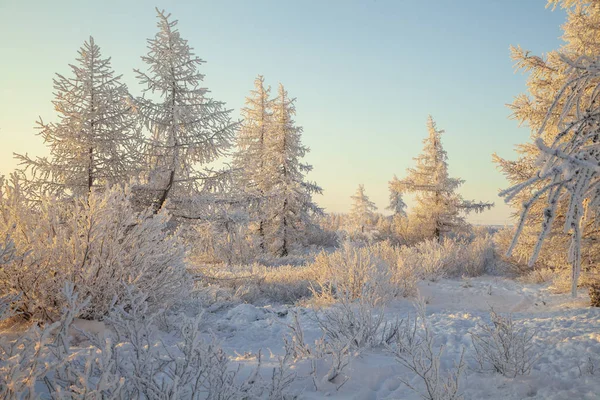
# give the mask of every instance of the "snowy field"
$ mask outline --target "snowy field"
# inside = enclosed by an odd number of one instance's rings
[[[525,285],[506,278],[486,276],[467,280],[442,280],[438,282],[421,282],[419,286],[420,294],[427,302],[427,316],[435,333],[436,345],[444,345],[443,368],[451,367],[464,346],[467,366],[460,383],[465,399],[597,399],[600,392],[600,308],[590,308],[587,294],[581,291],[576,300],[567,295],[552,295],[544,285]],[[297,311],[307,342],[316,341],[322,334],[311,309],[287,306],[273,306],[257,307],[247,304],[240,304],[231,308],[206,315],[207,326],[219,338],[224,349],[248,371],[256,364],[255,354],[262,349],[263,372],[276,365],[277,357],[283,354],[283,337],[288,333],[293,311]],[[417,399],[421,397],[401,383],[400,377],[407,379],[418,389],[422,389],[422,383],[382,348],[361,351],[342,372],[349,379],[337,390],[338,383],[330,383],[324,377],[328,367],[324,365],[320,379],[313,383],[308,362],[299,361],[292,368],[298,376],[288,391],[303,399],[335,398],[340,399]],[[478,372],[469,332],[475,329],[478,323],[489,323],[489,307],[500,313],[511,313],[518,324],[535,330],[533,355],[538,358],[529,375],[510,379],[493,372],[486,373]],[[414,306],[410,300],[396,300],[385,308],[386,318],[392,320],[414,314]]]

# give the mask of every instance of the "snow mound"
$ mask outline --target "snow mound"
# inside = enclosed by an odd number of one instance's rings
[[[231,325],[240,326],[247,325],[257,321],[265,319],[266,315],[265,311],[250,304],[240,304],[228,311],[226,315],[226,319],[228,319]]]

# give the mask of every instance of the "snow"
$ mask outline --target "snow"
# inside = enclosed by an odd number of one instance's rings
[[[569,294],[560,295],[552,294],[545,285],[522,284],[507,278],[485,276],[466,280],[441,280],[437,282],[420,282],[419,287],[420,295],[428,302],[427,314],[436,336],[436,345],[445,345],[442,368],[450,368],[464,346],[466,350],[467,367],[461,383],[465,399],[596,399],[600,390],[600,309],[589,308],[587,296],[582,290],[574,300]],[[407,374],[407,370],[382,348],[365,350],[352,360],[344,372],[350,379],[336,391],[336,385],[322,379],[317,382],[318,392],[309,377],[309,362],[300,361],[293,367],[299,378],[292,384],[291,391],[299,394],[300,399],[317,399],[326,397],[334,399],[419,399],[419,395],[402,384],[399,377],[407,378],[419,388],[420,382]],[[293,320],[287,306],[258,307],[248,304],[240,304],[226,311],[211,314],[207,319],[226,352],[247,369],[256,364],[256,358],[251,355],[262,349],[264,372],[277,365],[277,356],[283,355],[283,336],[288,333],[287,324]],[[498,374],[477,372],[473,349],[469,333],[479,323],[489,322],[489,307],[500,313],[511,313],[516,322],[535,330],[535,352],[539,358],[530,375],[511,379]],[[308,344],[321,337],[321,332],[314,319],[314,310],[302,307],[288,307],[297,311]],[[385,310],[387,319],[404,318],[415,310],[410,299],[394,300]],[[588,356],[595,365],[596,371],[590,370]],[[324,365],[319,376],[323,376],[327,369]]]

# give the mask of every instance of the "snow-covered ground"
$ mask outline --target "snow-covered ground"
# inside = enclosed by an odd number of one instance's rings
[[[466,399],[600,399],[600,308],[590,309],[588,296],[582,290],[576,300],[567,295],[552,294],[544,285],[525,285],[506,278],[486,276],[467,280],[446,280],[419,283],[420,294],[426,301],[428,318],[435,332],[437,345],[445,345],[442,368],[451,368],[464,346],[467,366],[461,382],[462,391]],[[298,313],[307,344],[322,336],[312,310],[300,307],[282,306],[255,307],[249,304],[241,304],[206,315],[207,324],[229,354],[247,370],[256,363],[255,354],[262,349],[264,372],[276,365],[277,357],[283,354],[283,337],[288,334],[293,310]],[[333,398],[338,399],[419,399],[419,395],[401,383],[400,376],[418,386],[422,384],[382,348],[366,350],[352,360],[343,373],[350,379],[338,389],[324,378],[315,383],[308,377],[310,369],[308,362],[299,362],[293,367],[298,377],[289,389],[303,399]],[[491,306],[498,313],[511,313],[518,324],[535,330],[535,355],[539,358],[529,375],[515,378],[507,378],[499,374],[477,372],[470,332],[479,323],[490,323],[489,310]],[[415,313],[411,300],[396,300],[385,308],[386,319],[406,318],[409,313]]]

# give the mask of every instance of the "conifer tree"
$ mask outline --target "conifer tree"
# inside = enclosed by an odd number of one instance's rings
[[[426,124],[430,135],[423,141],[424,145],[422,153],[414,159],[416,163],[416,167],[407,170],[407,177],[402,180],[395,179],[390,184],[391,188],[399,193],[416,193],[416,206],[410,217],[412,225],[419,227],[421,238],[433,238],[437,240],[451,232],[464,230],[468,226],[464,216],[471,212],[480,212],[493,207],[492,203],[466,201],[456,191],[464,182],[463,180],[449,177],[447,159],[447,154],[442,145],[441,138],[443,131],[437,129],[436,124],[430,115]]]
[[[312,165],[300,162],[309,149],[301,143],[302,128],[295,125],[293,118],[295,112],[294,99],[290,99],[282,84],[280,84],[277,97],[273,103],[273,109],[272,128],[269,133],[265,159],[266,168],[265,173],[271,180],[265,212],[266,216],[265,228],[266,232],[265,236],[273,254],[280,256],[287,256],[291,249],[304,242],[307,229],[313,222],[311,216],[323,214],[322,209],[316,205],[312,199],[313,193],[322,194],[322,189],[314,183],[305,180],[305,174],[312,170]]]
[[[389,184],[390,194],[389,200],[390,200],[389,206],[386,208],[393,213],[393,217],[407,217],[406,210],[406,204],[403,199],[402,193],[394,189],[398,184],[398,179],[395,175],[393,179]]]
[[[214,192],[223,190],[225,183],[223,179],[224,171],[214,171],[206,166],[225,154],[233,137],[236,125],[230,121],[230,110],[224,109],[224,104],[208,97],[208,90],[201,86],[204,76],[196,70],[204,61],[194,55],[192,49],[176,28],[177,22],[164,12],[157,9],[159,31],[154,38],[148,40],[148,54],[141,59],[147,64],[147,72],[135,71],[147,95],[157,94],[156,101],[145,97],[137,100],[140,117],[152,135],[146,150],[149,171],[145,191],[150,193],[150,202],[157,213],[169,201],[169,207],[175,216],[194,219],[203,218],[201,214],[213,205]]]
[[[91,36],[80,49],[76,65],[70,65],[73,74],[69,77],[58,74],[54,80],[55,96],[54,105],[59,117],[58,122],[44,123],[41,119],[38,123],[40,134],[49,147],[50,157],[33,159],[26,155],[15,155],[32,177],[23,175],[29,183],[32,194],[45,192],[57,195],[80,195],[89,193],[93,188],[118,183],[125,183],[134,172],[138,161],[137,154],[137,147],[140,143],[129,95],[126,86],[111,68],[110,58],[103,58],[99,47]]]
[[[237,189],[241,191],[244,198],[249,199],[248,203],[251,219],[257,223],[256,233],[258,237],[260,250],[265,250],[265,218],[266,196],[272,187],[272,177],[267,162],[267,145],[273,125],[272,121],[273,113],[273,102],[270,98],[270,87],[264,87],[264,78],[259,75],[254,82],[255,88],[246,99],[246,106],[242,110],[243,121],[240,126],[236,142],[236,151],[233,157],[233,166],[236,174],[235,185]]]
[[[357,189],[356,194],[350,197],[353,201],[350,212],[349,221],[351,227],[351,231],[356,232],[364,233],[374,224],[375,214],[377,210],[375,203],[373,203],[365,193],[364,185],[360,184]]]
[[[516,146],[517,160],[509,160],[494,154],[494,160],[512,186],[536,179],[539,169],[536,163],[543,153],[535,142],[540,139],[548,146],[552,144],[556,136],[561,132],[560,121],[566,118],[560,112],[573,112],[573,108],[565,107],[567,97],[559,95],[572,76],[572,66],[563,60],[563,56],[575,61],[581,57],[596,58],[600,52],[600,5],[596,2],[581,0],[552,0],[548,4],[565,7],[567,14],[566,23],[562,25],[564,45],[558,50],[549,52],[543,58],[534,55],[520,47],[512,47],[512,57],[517,68],[529,73],[527,84],[528,93],[517,96],[510,107],[513,112],[512,117],[530,128],[531,134],[528,142]],[[544,235],[547,245],[538,249],[534,257],[540,264],[555,267],[561,267],[571,264],[567,256],[571,245],[572,233],[562,229],[566,221],[569,208],[567,196],[557,199],[558,204],[554,216],[555,221]],[[519,242],[512,245],[512,252],[517,259],[530,258],[538,240],[545,217],[548,191],[539,195],[540,201],[533,202],[521,223]],[[588,222],[581,227],[581,250],[583,267],[588,270],[600,262],[600,242],[595,224]],[[544,187],[543,181],[536,181],[506,199],[515,209],[515,216],[519,216],[524,204]],[[585,102],[589,96],[585,95],[580,99]]]
[[[567,22],[563,25],[565,45],[558,51],[549,53],[545,60],[530,55],[519,48],[515,50],[518,65],[531,73],[528,85],[530,96],[520,96],[514,104],[515,117],[532,128],[531,142],[519,147],[520,157],[515,161],[507,161],[496,156],[496,160],[509,179],[513,186],[501,193],[512,204],[522,210],[513,240],[507,251],[521,256],[525,250],[528,254],[530,267],[539,259],[549,259],[561,266],[568,263],[572,266],[572,294],[576,295],[577,284],[582,266],[587,270],[595,269],[600,258],[600,247],[598,243],[598,211],[600,207],[600,187],[597,176],[600,162],[598,141],[600,121],[599,112],[600,71],[597,66],[600,61],[600,5],[596,2],[576,0],[556,0],[551,3],[567,8]],[[551,246],[541,247],[546,242],[552,242]],[[520,249],[516,246],[521,243],[526,244]]]

